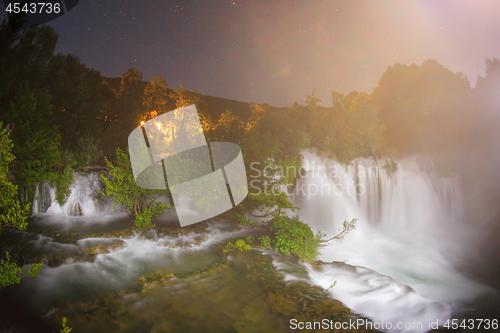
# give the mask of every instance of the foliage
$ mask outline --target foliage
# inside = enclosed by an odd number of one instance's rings
[[[226,112],[221,115],[218,122],[215,124],[213,124],[208,134],[210,141],[218,141],[222,142],[224,141],[236,143],[239,143],[244,133],[244,128],[245,124],[236,116],[230,111],[226,109]]]
[[[42,268],[43,264],[33,264],[29,270],[25,267],[19,267],[16,263],[11,261],[10,257],[9,252],[6,252],[6,260],[0,260],[0,289],[8,285],[15,284],[19,284],[22,277],[23,277],[28,273],[30,277],[38,276],[38,271]]]
[[[11,152],[13,145],[9,136],[10,132],[3,128],[3,125],[0,121],[0,229],[5,226],[11,226],[21,230],[26,229],[27,225],[26,219],[29,214],[30,208],[29,204],[22,208],[18,199],[17,198],[17,186],[12,183],[6,178],[9,171],[8,165],[14,161],[15,157]]]
[[[26,220],[30,210],[29,204],[22,208],[16,194],[17,190],[17,186],[11,183],[7,178],[9,171],[8,166],[15,158],[11,152],[13,145],[7,130],[3,128],[3,125],[0,121],[0,230],[7,226],[13,227],[21,230],[25,230],[27,226]],[[7,285],[20,283],[20,279],[26,274],[26,267],[19,267],[16,262],[11,262],[9,253],[7,251],[6,256],[6,261],[2,260],[0,264],[0,289]],[[38,271],[42,268],[43,264],[34,264],[28,271],[29,275],[33,277],[38,275]]]
[[[180,108],[194,104],[195,104],[197,109],[201,125],[205,133],[210,131],[214,125],[212,120],[207,110],[206,102],[204,100],[201,94],[195,90],[186,90],[182,84],[179,84],[179,88],[174,88],[169,96],[175,101],[175,107]]]
[[[354,91],[346,96],[336,92],[332,92],[332,101],[333,107],[322,115],[318,115],[313,118],[312,125],[316,134],[313,139],[317,146],[321,154],[334,158],[345,165],[350,164],[353,159],[362,156],[376,156],[379,149],[379,145],[378,140],[381,133],[381,128],[378,122],[377,109],[373,104],[370,96],[364,93],[359,93]]]
[[[110,124],[112,119],[111,108],[114,97],[110,87],[105,83],[103,78],[97,70],[89,68],[82,64],[79,58],[70,54],[55,54],[48,59],[47,66],[47,73],[43,82],[50,94],[53,107],[52,123],[58,127],[62,140],[62,147],[76,154],[82,148],[78,141],[83,137],[87,142],[89,137],[96,138],[100,137]],[[88,161],[78,159],[81,164]]]
[[[272,235],[265,235],[260,238],[261,247],[268,248],[273,246],[276,251],[281,252],[286,255],[294,255],[303,260],[310,261],[315,260],[319,252],[320,246],[332,240],[342,241],[347,233],[355,229],[357,220],[353,218],[350,222],[344,221],[343,226],[343,230],[335,236],[326,240],[323,232],[319,230],[314,234],[309,225],[299,220],[298,215],[291,218],[282,213],[278,215],[274,216],[271,220],[262,223],[269,225]],[[242,239],[233,244],[229,244],[233,247],[241,248],[245,243]],[[240,216],[240,220],[243,224],[251,222],[247,218]],[[247,239],[247,244],[249,242],[251,235]]]
[[[78,155],[77,160],[77,164],[80,166],[88,166],[97,161],[101,158],[102,154],[102,150],[100,148],[100,139],[97,139],[88,135],[80,137],[77,141],[77,151]]]
[[[276,251],[282,252],[286,255],[295,255],[304,260],[314,260],[319,253],[319,248],[322,235],[320,231],[315,235],[314,234],[309,226],[298,219],[298,216],[291,218],[285,215],[280,215],[269,222],[270,228],[274,233],[274,238],[272,243]]]
[[[321,103],[321,101],[316,95],[315,97],[316,89],[313,89],[312,94],[307,97],[306,102],[306,108],[307,106],[310,110],[314,110],[317,106],[320,101]]]
[[[168,105],[167,105],[169,97],[168,90],[168,86],[164,79],[154,75],[152,79],[150,84],[145,88],[143,99],[143,103],[146,113],[146,114],[143,120],[146,121],[153,117],[164,113],[168,111]]]
[[[254,239],[255,238],[251,236],[247,236],[245,240],[247,244],[249,244],[253,243]]]
[[[336,240],[340,241],[344,240],[345,235],[356,228],[357,219],[352,219],[350,222],[346,221],[343,222],[343,228],[340,233],[335,236],[331,238],[326,240],[324,239],[324,235],[321,236],[321,242],[324,243],[328,242],[332,240]]]
[[[65,204],[71,193],[70,186],[75,181],[75,177],[72,166],[77,163],[75,158],[72,152],[65,150],[61,155],[61,157],[57,164],[54,166],[53,171],[48,177],[49,183],[52,186],[56,188],[55,195],[55,199],[61,206]]]
[[[247,173],[249,188],[249,194],[247,198],[237,206],[240,213],[236,216],[241,223],[247,225],[256,225],[256,223],[246,220],[242,213],[246,213],[254,217],[263,218],[272,218],[279,215],[283,209],[297,210],[296,208],[288,199],[287,193],[283,192],[284,187],[289,186],[293,184],[294,175],[300,166],[297,162],[288,160],[279,160],[277,163],[269,159],[261,163],[252,163],[246,170],[252,170]],[[292,166],[292,175],[289,174],[288,166]],[[254,211],[262,212],[255,215]]]
[[[253,222],[245,216],[237,213],[235,215],[238,221],[241,225],[248,226],[253,226],[258,227],[259,223],[257,222]]]
[[[251,250],[251,247],[248,243],[247,245],[243,239],[238,239],[234,244],[230,242],[228,242],[227,247],[231,247],[237,249],[238,249],[241,251],[246,251]]]
[[[261,242],[261,245],[265,248],[266,248],[270,247],[271,243],[271,239],[270,236],[266,235],[265,235],[260,238]]]
[[[261,104],[251,103],[250,105],[251,115],[245,127],[245,131],[249,131],[255,127],[256,125],[260,120],[262,118],[269,112],[270,107],[267,103]]]
[[[109,114],[108,105],[112,95],[98,71],[86,68],[76,56],[68,55],[54,54],[58,36],[50,26],[35,27],[19,32],[13,32],[6,21],[0,27],[1,42],[0,57],[0,121],[9,126],[14,147],[12,152],[17,158],[10,166],[11,173],[17,185],[18,197],[23,208],[33,201],[35,185],[41,181],[50,180],[57,185],[58,202],[63,203],[67,194],[71,176],[70,168],[76,164],[74,159],[67,156],[76,156],[77,138],[82,135],[100,135],[106,126],[106,118]]]
[[[170,207],[160,202],[153,202],[149,207],[143,208],[140,212],[135,215],[134,225],[138,228],[143,229],[148,229],[154,226],[151,222],[152,217],[158,216],[164,211]]]
[[[118,146],[123,149],[127,148],[128,137],[131,131],[135,128],[139,126],[144,117],[144,109],[143,100],[145,83],[141,82],[142,78],[142,73],[137,70],[132,68],[121,74],[121,78],[113,79],[107,79],[106,82],[111,88],[112,93],[108,101],[111,115],[105,117],[105,121],[110,121],[109,125],[101,136],[90,135],[101,139],[103,154],[109,159],[114,157],[115,150]]]
[[[59,331],[61,332],[59,333],[70,333],[72,330],[73,329],[68,326],[66,326],[67,320],[67,318],[66,317],[63,317],[62,322],[63,329]]]
[[[14,146],[12,151],[16,158],[15,163],[11,163],[11,171],[16,180],[22,205],[31,202],[34,196],[33,185],[42,181],[50,179],[55,179],[57,175],[56,169],[62,158],[62,154],[60,145],[61,139],[56,127],[50,124],[48,119],[52,112],[52,108],[45,97],[30,91],[27,84],[19,89],[16,93],[15,99],[11,101],[8,114],[4,119],[12,127],[11,136]]]
[[[165,191],[144,189],[136,185],[132,171],[129,157],[127,153],[118,148],[116,150],[116,165],[106,159],[107,169],[109,173],[110,179],[103,175],[101,176],[105,185],[105,190],[99,193],[113,197],[111,200],[115,203],[122,204],[126,211],[130,213],[134,216],[134,222],[135,226],[141,229],[148,229],[154,226],[151,222],[152,217],[160,215],[163,211],[170,209],[170,206],[156,201],[160,196],[166,193]]]

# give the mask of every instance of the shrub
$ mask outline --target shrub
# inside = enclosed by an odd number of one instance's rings
[[[321,230],[315,235],[309,226],[298,219],[298,215],[291,218],[285,215],[280,215],[269,222],[271,230],[274,232],[275,236],[272,243],[276,251],[279,251],[287,255],[293,254],[304,260],[314,260],[319,253],[319,247],[322,240]]]
[[[28,273],[30,277],[38,276],[38,271],[42,268],[43,264],[33,264],[29,270],[25,267],[19,267],[16,263],[11,261],[10,258],[9,252],[6,252],[6,260],[0,260],[0,289],[8,285],[15,284],[19,284],[22,277],[23,277]]]
[[[270,247],[271,243],[271,239],[270,236],[266,235],[260,238],[261,242],[261,245],[266,248]]]
[[[151,222],[152,217],[158,216],[164,211],[170,209],[170,205],[166,205],[156,200],[167,191],[162,190],[152,190],[142,188],[136,185],[132,170],[128,153],[123,151],[119,148],[116,149],[116,157],[117,161],[115,165],[106,159],[107,167],[110,176],[109,180],[105,175],[101,175],[105,187],[104,191],[99,191],[100,194],[112,196],[111,201],[122,204],[126,211],[134,216],[134,225],[140,229],[149,229],[154,226]]]

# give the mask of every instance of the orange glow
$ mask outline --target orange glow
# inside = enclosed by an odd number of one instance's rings
[[[141,126],[145,125],[144,124],[144,121],[141,121]]]

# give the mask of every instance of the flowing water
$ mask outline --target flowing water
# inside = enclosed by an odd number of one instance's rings
[[[473,308],[465,306],[478,297],[493,294],[498,302],[498,291],[477,282],[458,271],[461,261],[480,242],[483,231],[481,227],[468,221],[464,214],[464,199],[460,177],[456,174],[440,175],[434,171],[433,160],[416,155],[397,161],[397,171],[388,173],[388,159],[358,158],[353,165],[346,167],[333,160],[320,158],[314,151],[304,151],[303,175],[291,194],[294,204],[301,208],[298,216],[315,231],[321,229],[329,238],[338,234],[344,221],[358,219],[356,230],[347,235],[343,242],[330,241],[330,245],[322,249],[320,259],[325,262],[332,262],[316,269],[308,265],[308,283],[328,289],[331,295],[355,311],[363,314],[377,322],[392,322],[390,332],[407,332],[427,331],[430,323],[438,321],[441,326],[454,316],[462,316]],[[407,330],[395,328],[398,323],[421,323],[422,331],[413,327]],[[288,280],[304,280],[291,274],[285,274]]]
[[[251,235],[256,238],[263,232],[237,226],[234,222],[216,221],[200,224],[198,229],[179,228],[175,213],[166,214],[156,220],[159,229],[139,234],[123,231],[131,226],[130,217],[97,192],[101,187],[99,173],[78,175],[67,203],[63,207],[53,201],[55,191],[44,183],[38,187],[29,232],[10,231],[1,236],[8,239],[12,250],[17,246],[29,257],[41,259],[46,263],[38,278],[25,278],[21,285],[5,288],[8,296],[19,301],[24,308],[53,322],[65,315],[76,332],[199,331],[251,331],[280,332],[289,330],[288,320],[316,311],[309,318],[323,318],[335,313],[335,318],[347,320],[341,307],[329,304],[326,312],[316,304],[326,304],[325,297],[339,300],[359,316],[371,319],[380,330],[390,332],[427,332],[435,321],[443,325],[447,319],[489,315],[490,306],[478,314],[475,301],[486,296],[499,297],[495,289],[475,281],[458,268],[481,236],[481,231],[465,217],[461,178],[455,174],[437,175],[432,160],[419,156],[393,162],[383,159],[357,159],[352,166],[346,167],[332,160],[320,158],[313,150],[304,151],[302,176],[290,194],[291,200],[300,208],[299,217],[315,230],[320,229],[331,237],[341,231],[343,222],[358,219],[356,230],[348,234],[343,242],[331,241],[321,251],[322,265],[313,266],[270,251],[251,250],[248,254],[231,251],[227,257],[221,251],[226,243]],[[279,292],[284,288],[295,293],[294,300],[304,296],[301,307]],[[178,233],[167,231],[173,226]],[[287,287],[278,287],[285,280]]]

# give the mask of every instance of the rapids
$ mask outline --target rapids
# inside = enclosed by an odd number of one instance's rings
[[[344,166],[333,160],[319,157],[312,149],[303,153],[303,169],[296,185],[289,189],[290,200],[301,209],[297,213],[315,231],[320,229],[331,238],[341,230],[343,222],[358,219],[356,230],[348,234],[343,242],[332,241],[321,249],[321,265],[313,266],[270,251],[261,252],[272,261],[275,270],[289,284],[301,282],[320,287],[333,298],[339,300],[356,313],[377,323],[385,322],[384,332],[427,332],[430,324],[438,321],[441,327],[450,318],[464,318],[475,311],[473,301],[488,294],[498,298],[498,291],[474,280],[457,268],[481,239],[481,232],[466,215],[463,186],[459,174],[438,174],[431,159],[417,155],[394,161],[386,159],[357,158],[351,166]],[[116,292],[133,287],[135,281],[143,275],[158,272],[163,274],[188,273],[211,265],[221,259],[220,250],[227,241],[259,234],[252,230],[215,220],[201,233],[167,235],[154,231],[128,236],[100,237],[89,234],[123,229],[123,225],[131,222],[123,210],[98,193],[102,185],[99,171],[77,175],[67,202],[63,207],[54,201],[55,190],[44,182],[37,187],[30,225],[37,230],[52,230],[58,236],[50,237],[36,233],[11,231],[8,237],[35,256],[57,255],[60,261],[44,266],[38,278],[25,279],[19,288],[13,288],[13,294],[36,313],[45,309],[45,318],[51,318],[55,312],[48,310],[61,302],[84,301],[103,291]],[[139,302],[137,294],[123,295],[123,300],[134,300],[135,307],[151,307],[148,311],[157,311],[155,302],[144,300]],[[73,260],[75,254],[100,245],[108,249],[92,258],[82,257]],[[157,225],[176,224],[175,211],[157,218]],[[166,298],[186,287],[178,280],[163,291]],[[72,236],[73,242],[66,243],[64,236]],[[137,314],[138,322],[146,320]],[[203,288],[210,288],[204,281]],[[80,330],[91,331],[90,327]]]

